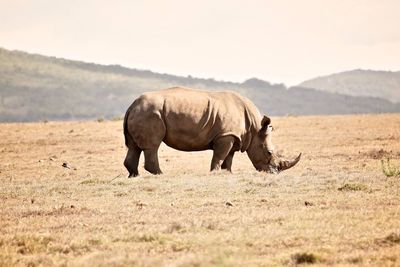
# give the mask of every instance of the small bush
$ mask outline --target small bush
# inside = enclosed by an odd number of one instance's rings
[[[388,158],[386,158],[386,161],[382,159],[381,161],[381,165],[383,173],[388,177],[395,177],[400,176],[400,167],[395,166],[390,163],[390,159]]]

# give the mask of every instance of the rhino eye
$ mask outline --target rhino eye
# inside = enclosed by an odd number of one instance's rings
[[[263,152],[266,157],[271,157],[272,155],[271,151],[268,150],[266,146],[263,145],[263,149],[262,147]]]

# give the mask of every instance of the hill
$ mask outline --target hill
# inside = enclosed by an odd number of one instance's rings
[[[311,88],[334,93],[338,93],[355,96],[366,96],[379,97],[394,102],[400,103],[400,71],[396,72],[384,71],[362,70],[353,70],[321,77],[320,77],[303,82],[299,86],[307,88]]]
[[[189,76],[185,77],[156,73],[145,70],[130,69],[117,65],[102,65],[26,53],[19,51],[12,51],[0,48],[0,121],[36,121],[45,119],[54,120],[90,119],[101,117],[108,118],[122,115],[133,100],[143,92],[157,90],[178,85],[202,89],[215,90],[234,90],[251,99],[263,112],[274,116],[292,114],[301,115],[400,112],[400,104],[395,104],[383,99],[368,97],[355,97],[314,90],[306,88],[287,88],[282,84],[274,84],[254,78],[241,83],[224,82],[211,79],[200,79]]]

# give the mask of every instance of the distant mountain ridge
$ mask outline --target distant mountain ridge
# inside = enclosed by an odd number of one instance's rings
[[[379,97],[394,102],[400,103],[400,71],[395,72],[387,71],[363,70],[359,69],[357,70],[347,71],[330,75],[319,77],[303,82],[298,86],[308,88],[310,88],[334,93],[338,93],[355,96],[366,96]]]
[[[400,112],[400,105],[375,97],[357,97],[314,90],[300,87],[286,88],[284,84],[274,84],[255,78],[249,79],[242,83],[237,83],[207,79],[161,74],[145,70],[130,69],[117,65],[102,65],[39,55],[18,51],[12,51],[0,48],[0,122],[51,120],[69,120],[101,118],[110,118],[123,115],[128,106],[143,92],[152,91],[175,86],[184,86],[194,88],[212,90],[233,90],[251,99],[259,108],[261,112],[274,116],[289,115],[342,114],[367,113]]]

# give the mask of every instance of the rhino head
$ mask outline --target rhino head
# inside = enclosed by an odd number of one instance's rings
[[[290,168],[296,165],[299,161],[301,157],[301,152],[296,159],[292,160],[286,160],[281,158],[274,152],[274,148],[271,140],[273,128],[270,123],[271,123],[270,117],[264,116],[261,122],[261,129],[254,134],[251,142],[247,152],[248,155],[255,168],[259,171],[264,171],[274,173],[279,173],[279,172]]]

